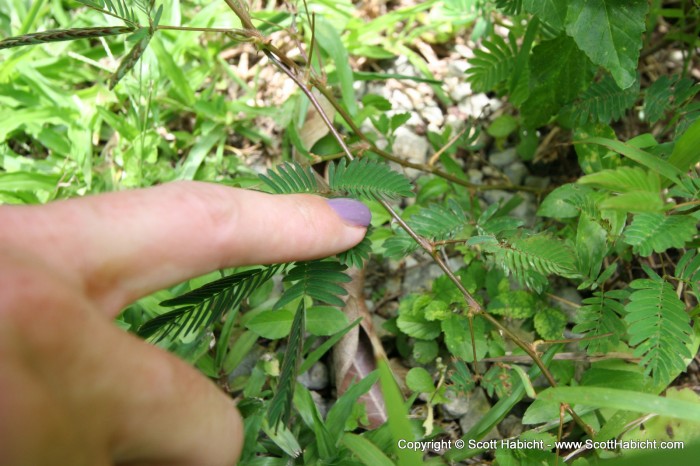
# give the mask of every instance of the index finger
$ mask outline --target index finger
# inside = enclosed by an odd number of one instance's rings
[[[362,240],[370,217],[369,210],[357,201],[329,202],[321,197],[309,195],[274,195],[197,182],[178,182],[151,188],[61,201],[47,206],[19,207],[8,206],[0,208],[0,243],[10,244],[16,251],[32,254],[83,288],[86,294],[100,304],[109,314],[114,315],[125,305],[140,297],[178,282],[213,270],[240,265],[264,264],[321,258],[348,249]]]

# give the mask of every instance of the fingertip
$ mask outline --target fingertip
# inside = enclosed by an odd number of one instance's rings
[[[349,198],[336,198],[332,199],[327,199],[327,203],[346,224],[356,227],[369,227],[371,220],[371,213],[369,208],[364,204],[357,200]]]

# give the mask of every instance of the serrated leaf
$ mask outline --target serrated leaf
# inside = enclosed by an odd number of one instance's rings
[[[645,20],[650,4],[645,0],[572,0],[569,4],[566,20],[566,31],[576,42],[581,50],[585,52],[592,62],[605,68],[610,72],[620,88],[625,89],[631,86],[636,78],[637,64],[642,43],[642,36],[646,28]]]
[[[559,0],[523,0],[523,8],[528,12],[539,17],[542,21],[546,23],[551,27],[557,30],[561,30],[564,26],[564,22],[566,18],[567,8],[567,3]]]
[[[444,333],[445,343],[449,351],[455,356],[465,362],[474,362],[474,352],[469,321],[466,317],[454,315],[447,319],[442,321],[441,326]],[[485,336],[485,325],[483,320],[476,316],[473,320],[474,345],[476,349],[476,356],[477,360],[482,359],[485,355],[488,348]]]
[[[621,166],[621,157],[607,148],[603,146],[595,144],[584,144],[576,143],[574,146],[581,169],[586,174],[592,174],[607,169],[614,169]],[[579,141],[596,136],[614,139],[616,136],[614,130],[606,124],[590,124],[582,126],[577,126],[574,132],[573,141]]]
[[[428,321],[424,316],[413,313],[402,313],[398,316],[397,325],[400,330],[407,335],[417,339],[430,340],[437,338],[440,333],[440,321],[432,322]]]
[[[538,127],[543,125],[565,105],[574,100],[587,83],[591,75],[591,69],[588,58],[580,51],[573,40],[565,35],[552,40],[543,42],[534,48],[530,60],[530,93],[528,98],[521,107],[521,112],[527,127]]]
[[[500,315],[515,319],[524,319],[533,316],[536,309],[535,304],[536,300],[532,294],[524,290],[508,291],[498,295],[492,299],[487,308],[489,313]]]
[[[624,242],[632,246],[634,252],[648,258],[653,252],[661,253],[671,248],[681,248],[697,234],[697,221],[693,216],[679,215],[669,216],[659,213],[641,213],[635,215],[631,225],[625,230],[623,238]]]
[[[563,312],[558,309],[552,308],[544,308],[536,313],[533,320],[536,331],[544,340],[552,340],[560,338],[566,325],[567,319]]]

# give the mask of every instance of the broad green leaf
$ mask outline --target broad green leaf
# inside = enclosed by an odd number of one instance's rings
[[[659,177],[654,174],[642,169],[638,167],[620,167],[613,170],[603,170],[599,172],[581,177],[578,182],[582,184],[604,189],[614,192],[625,192],[623,193],[642,191],[658,194],[661,188]]]
[[[416,392],[428,393],[432,393],[435,389],[432,377],[428,371],[421,367],[415,367],[408,371],[406,378],[406,384],[408,388]]]
[[[291,328],[294,315],[291,311],[285,310],[280,310],[276,311],[265,311],[258,314],[251,319],[246,323],[246,327],[262,337],[269,339],[279,339],[288,335]]]
[[[552,340],[560,338],[566,325],[566,317],[561,310],[549,307],[538,311],[534,318],[534,325],[537,332],[544,340]]]
[[[598,206],[602,209],[606,209],[615,210],[626,213],[661,212],[664,210],[664,204],[658,193],[639,191],[634,191],[610,197],[601,202]]]
[[[567,12],[567,2],[559,0],[523,0],[523,8],[528,12],[538,17],[548,25],[557,30],[561,30],[564,26]]]
[[[625,89],[632,85],[636,79],[639,51],[642,45],[642,35],[645,30],[645,20],[649,5],[647,0],[572,0],[569,5],[566,20],[566,31],[576,42],[579,48],[586,53],[592,62],[605,68],[610,72],[620,88]]]
[[[410,313],[401,313],[397,320],[397,325],[402,332],[409,336],[420,339],[427,340],[431,340],[438,337],[440,333],[440,321],[428,321],[422,314]]]
[[[488,312],[497,315],[501,315],[515,319],[523,319],[531,317],[535,313],[536,307],[536,301],[534,296],[526,290],[517,290],[513,291],[509,290],[494,297],[488,304]]]
[[[590,188],[575,184],[570,183],[561,186],[557,188],[549,194],[547,196],[540,205],[537,212],[538,216],[560,219],[571,218],[576,218],[579,214],[579,210],[576,206],[569,202],[574,195],[581,192],[590,190]]]
[[[306,322],[306,328],[309,333],[319,336],[328,336],[336,333],[340,331],[348,325],[347,316],[335,307],[325,306],[317,306],[307,309]]]
[[[485,356],[487,349],[487,343],[485,339],[485,328],[484,321],[476,316],[473,320],[473,331],[475,340],[475,344],[473,347],[469,320],[465,317],[455,315],[450,318],[442,321],[442,329],[444,333],[445,343],[449,351],[458,358],[466,362],[474,362],[474,347],[475,347],[477,361]]]
[[[582,275],[591,279],[595,279],[599,273],[607,251],[607,232],[601,225],[587,214],[582,212],[577,229],[575,247],[576,251],[578,268]]]
[[[542,126],[566,104],[574,100],[587,83],[591,75],[589,61],[587,57],[581,52],[572,39],[566,36],[561,36],[552,40],[543,42],[534,48],[530,60],[530,94],[527,100],[523,103],[521,111],[527,127],[535,127]]]
[[[503,115],[498,117],[490,124],[486,130],[488,134],[495,138],[506,138],[517,129],[518,125],[517,120],[513,116],[509,115]]]
[[[694,421],[700,420],[700,403],[695,403],[682,400],[666,398],[638,392],[608,388],[590,387],[559,387],[547,389],[538,395],[538,399],[561,403],[577,404],[599,408],[608,408],[619,409],[643,413],[653,413],[669,417]]]
[[[621,162],[619,155],[600,145],[594,144],[575,144],[574,146],[578,159],[581,168],[585,174],[591,174],[606,169],[612,169],[620,166]],[[615,132],[607,125],[597,124],[599,125],[592,125],[578,126],[574,131],[573,141],[578,141],[597,136],[613,139],[616,137]]]
[[[676,142],[672,153],[668,161],[672,165],[684,172],[700,161],[700,118],[694,122]]]
[[[59,175],[44,174],[32,172],[17,171],[19,172],[0,173],[0,191],[14,192],[23,191],[42,191],[40,190],[52,191],[56,190],[60,177]]]

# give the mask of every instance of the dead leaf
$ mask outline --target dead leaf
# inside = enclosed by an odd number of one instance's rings
[[[329,130],[319,113],[313,105],[310,105],[304,123],[299,131],[299,135],[303,146],[307,151],[311,149],[315,143],[328,134]],[[311,92],[316,98],[320,105],[332,123],[335,115],[335,110],[332,104],[314,87]]]
[[[362,317],[361,324],[346,334],[334,348],[333,354],[337,394],[339,398],[349,387],[353,383],[364,378],[377,368],[376,361],[380,358],[386,360],[387,356],[379,339],[373,329],[371,317],[366,307],[363,294],[364,282],[364,270],[353,268],[348,271],[352,279],[345,287],[349,293],[343,310],[351,322]],[[386,407],[378,382],[369,391],[358,400],[365,405],[365,409],[369,423],[369,428],[374,429],[385,423],[387,419]]]

